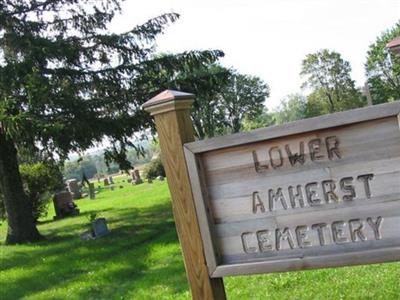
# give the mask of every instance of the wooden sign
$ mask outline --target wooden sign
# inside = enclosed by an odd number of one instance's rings
[[[283,125],[201,141],[184,144],[185,155],[210,277],[340,266],[400,260],[400,128],[399,123],[400,101],[387,104],[354,110],[300,121]]]

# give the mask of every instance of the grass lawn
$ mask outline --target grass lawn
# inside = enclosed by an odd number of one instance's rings
[[[47,236],[48,240],[36,244],[12,246],[0,245],[0,299],[190,299],[185,273],[171,211],[168,188],[165,182],[146,183],[139,186],[133,186],[121,181],[126,177],[119,177],[116,183],[125,187],[114,191],[103,190],[98,194],[96,200],[77,200],[81,212],[81,216],[55,221],[51,221],[54,214],[52,206],[49,215],[39,226],[39,230]],[[400,299],[400,262],[387,264],[262,275],[224,278],[228,299]],[[79,235],[88,225],[88,217],[92,211],[107,218],[111,234],[98,240],[80,241]],[[4,240],[6,229],[4,223],[0,228],[0,240]]]

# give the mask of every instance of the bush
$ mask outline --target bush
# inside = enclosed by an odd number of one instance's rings
[[[154,179],[159,176],[161,176],[166,177],[165,172],[161,159],[161,157],[160,156],[155,159],[154,159],[147,164],[144,170],[144,177],[147,179]]]
[[[1,221],[5,220],[6,218],[6,214],[3,200],[3,196],[1,192],[1,189],[0,191],[0,221]],[[1,222],[0,223],[1,225]]]
[[[20,164],[20,172],[25,192],[32,208],[33,217],[37,220],[41,217],[45,217],[47,214],[48,206],[55,191],[64,188],[63,184],[62,175],[56,166],[43,163],[37,163],[33,164]],[[4,220],[6,217],[2,195],[0,195],[0,218]]]

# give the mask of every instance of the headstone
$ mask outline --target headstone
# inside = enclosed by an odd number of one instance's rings
[[[115,187],[114,185],[110,185],[111,192],[112,191],[114,191]]]
[[[143,183],[143,180],[141,179],[139,170],[135,169],[134,171],[134,175],[135,179],[134,177],[135,183],[134,181],[135,185],[137,185]]]
[[[67,185],[68,191],[72,193],[73,199],[80,199],[82,196],[81,191],[78,184],[78,180],[75,179],[71,179],[66,181]]]
[[[94,183],[90,183],[89,186],[89,195],[90,199],[95,199],[95,190]]]
[[[106,219],[104,218],[99,218],[92,222],[92,224],[94,237],[96,238],[104,236],[108,234],[109,232],[107,225]]]
[[[76,205],[73,201],[72,194],[68,191],[63,191],[65,192],[60,192],[55,195],[53,199],[54,206],[56,214],[55,218],[58,219],[58,218],[62,218],[68,216],[74,216],[79,214],[79,210]]]
[[[129,183],[130,183],[134,180],[132,178],[128,178],[127,181]]]
[[[153,180],[150,178],[148,178],[147,181],[149,183],[153,183]]]
[[[105,178],[103,182],[104,182],[104,186],[109,186],[110,183],[109,182],[108,178]]]
[[[114,184],[113,177],[111,176],[110,175],[108,179],[110,184]]]
[[[164,181],[164,177],[162,176],[158,176],[157,179],[161,181]]]

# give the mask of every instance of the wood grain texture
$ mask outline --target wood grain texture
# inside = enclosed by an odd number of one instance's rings
[[[202,170],[201,160],[195,157],[196,156],[185,148],[184,147],[185,157],[188,165],[190,176],[190,180],[196,208],[198,223],[199,221],[200,230],[205,250],[206,249],[213,249],[215,242],[215,233],[210,231],[215,227],[209,225],[211,224],[212,218],[210,214],[205,212],[210,212],[209,201],[207,193],[207,189],[205,189],[205,182],[204,173]],[[210,275],[213,273],[209,270],[215,270],[217,263],[217,254],[213,251],[205,251],[206,260]]]
[[[185,153],[188,160],[191,182],[197,186],[195,196],[199,218],[206,216],[207,221],[201,223],[203,239],[207,239],[205,256],[215,258],[209,269],[211,276],[224,276],[317,268],[400,260],[400,121],[399,116],[400,102],[371,108],[351,111],[313,120],[297,123],[299,128],[284,126],[253,132],[233,136],[214,139],[211,143],[199,142],[185,144]],[[292,161],[294,153],[303,154],[300,161]],[[319,124],[320,120],[328,123]]]
[[[194,140],[193,131],[188,109],[172,110],[167,109],[164,102],[162,108],[158,114],[154,114],[155,121],[161,148],[162,158],[165,168],[172,200],[173,211],[177,230],[184,258],[186,271],[193,299],[226,299],[222,278],[210,278],[204,254],[204,250],[196,214],[193,197],[182,145],[187,142]]]
[[[365,251],[358,251],[350,253],[328,255],[313,257],[304,257],[288,258],[271,262],[265,261],[261,262],[225,265],[218,266],[212,275],[216,277],[255,274],[261,274],[267,272],[280,272],[283,270],[291,270],[291,271],[312,269],[321,268],[337,267],[338,265],[337,261],[341,260],[341,265],[346,266],[387,262],[400,260],[400,247],[395,247],[391,248],[371,250],[367,252]]]
[[[233,134],[194,142],[185,145],[192,153],[199,153],[219,149],[261,141],[292,135],[313,131],[367,121],[399,115],[400,111],[400,101],[394,101],[394,102],[378,105],[341,112],[326,115],[292,122],[282,125],[258,129],[249,132]]]

